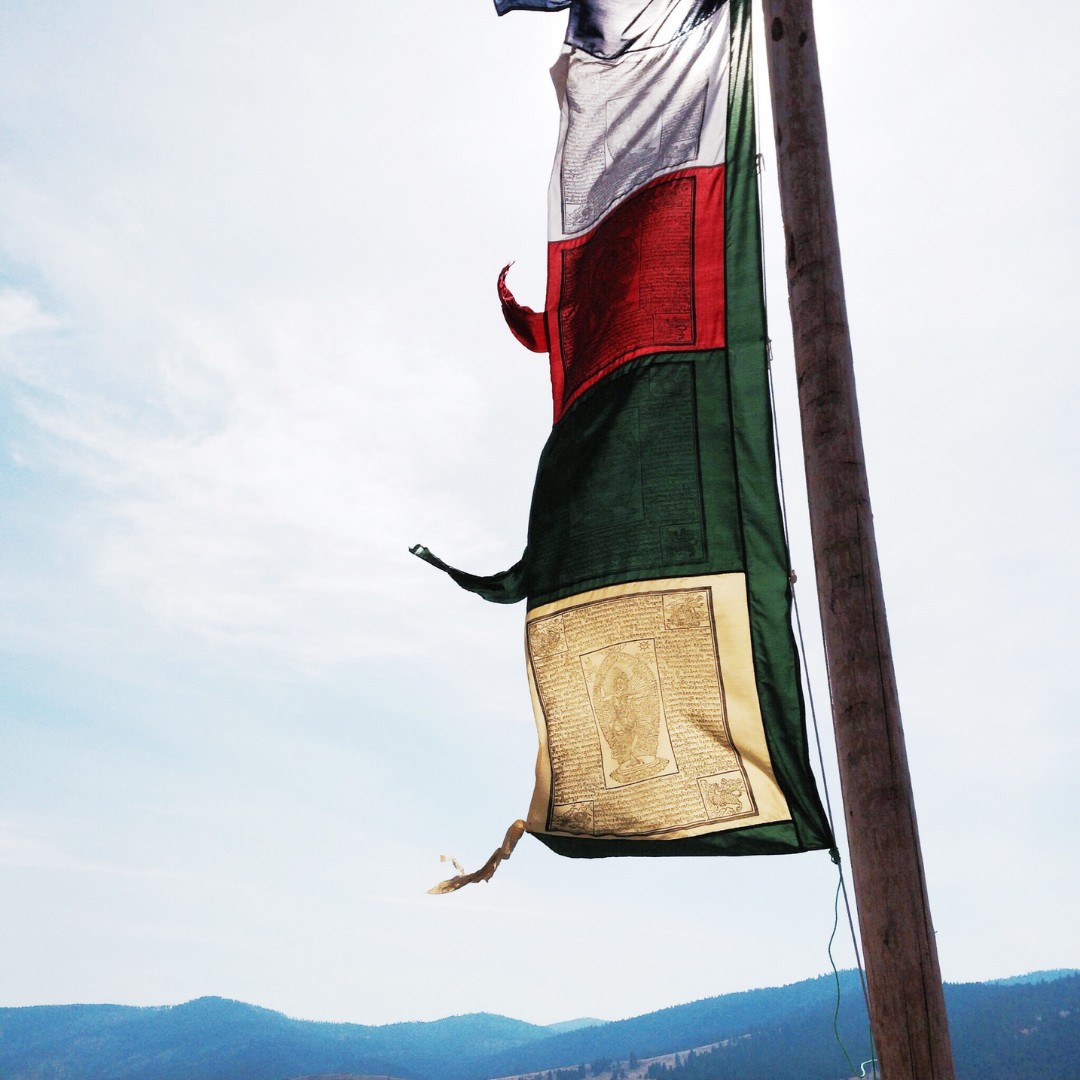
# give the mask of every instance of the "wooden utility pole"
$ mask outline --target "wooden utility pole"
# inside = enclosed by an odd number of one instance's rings
[[[786,247],[786,262],[817,584],[833,701],[834,722],[845,815],[880,1075],[886,1080],[953,1080],[954,1072],[938,959],[928,900],[884,606],[856,396],[811,0],[763,0],[768,61]]]

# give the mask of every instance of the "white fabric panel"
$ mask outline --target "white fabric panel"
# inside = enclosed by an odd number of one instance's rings
[[[719,12],[665,45],[628,51],[614,60],[600,58],[567,46],[552,71],[561,106],[560,138],[549,190],[549,239],[556,242],[591,230],[603,216],[649,180],[680,168],[721,164],[725,160],[730,33],[729,4],[725,4]]]

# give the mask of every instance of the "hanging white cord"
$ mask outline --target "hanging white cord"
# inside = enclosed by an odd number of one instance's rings
[[[765,267],[765,236],[761,176],[764,169],[764,156],[760,151],[761,144],[757,108],[754,113],[756,153],[756,173],[763,296],[766,324],[766,353],[771,417],[781,506],[782,524],[786,547],[790,555],[790,542],[780,440],[774,389],[772,343],[767,331],[768,304],[767,299],[767,277]],[[800,663],[806,687],[828,820],[835,841],[836,831],[825,767],[823,750],[817,718],[795,585],[795,573],[791,571],[789,585],[797,629]],[[864,969],[843,869],[837,852],[836,859],[844,904],[868,1019],[870,1015],[870,1002]],[[873,1033],[871,1028],[871,1059],[862,1065],[861,1075],[865,1077],[865,1066],[870,1063],[873,1075],[877,1079],[877,1062],[873,1044]],[[826,661],[826,674],[831,711],[835,710],[831,680]],[[827,644],[822,637],[822,646],[827,658]]]
[[[812,686],[807,663],[805,642],[795,587],[794,572],[789,585],[791,593],[797,631],[800,663],[806,687],[828,820],[835,841],[836,831]],[[775,450],[781,501],[781,508],[785,542],[790,553],[790,544],[788,532],[786,500],[781,459],[779,433],[777,424],[772,366],[771,340],[767,342],[768,375]],[[844,873],[837,854],[836,858],[839,874],[839,882],[868,1018],[870,1014],[869,994]],[[830,710],[833,706],[831,680],[827,672],[827,683],[829,688]],[[870,1059],[873,1076],[877,1078],[876,1057]],[[871,1044],[873,1050],[873,1037],[871,1029]],[[827,653],[827,648],[823,639],[822,644]]]

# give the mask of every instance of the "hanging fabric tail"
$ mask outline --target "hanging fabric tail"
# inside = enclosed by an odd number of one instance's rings
[[[441,856],[442,861],[451,861],[458,871],[457,875],[438,884],[429,890],[429,894],[441,895],[455,891],[469,884],[490,880],[501,863],[509,858],[526,829],[525,821],[519,819],[513,823],[507,831],[502,844],[491,856],[481,869],[467,875],[456,859]]]
[[[527,553],[516,564],[504,571],[488,576],[475,575],[455,568],[446,563],[423,545],[417,544],[410,548],[410,553],[444,572],[463,589],[494,603],[511,604],[520,602],[526,595],[525,577]]]

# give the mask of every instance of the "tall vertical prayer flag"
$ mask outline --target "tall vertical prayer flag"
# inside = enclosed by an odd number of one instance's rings
[[[523,345],[549,354],[555,423],[539,462],[524,558],[504,573],[482,577],[455,570],[418,545],[413,552],[449,573],[461,586],[498,603],[526,600],[525,661],[541,747],[526,828],[559,853],[572,856],[777,853],[827,848],[833,843],[809,764],[798,660],[790,624],[790,568],[777,489],[767,364],[748,0],[496,0],[497,10],[570,8],[566,44],[552,71],[561,111],[559,142],[550,184],[547,296],[542,313],[517,304],[501,274],[497,287],[507,324]]]

